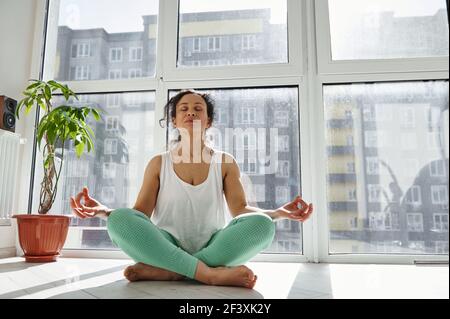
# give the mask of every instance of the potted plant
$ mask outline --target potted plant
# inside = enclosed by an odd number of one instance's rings
[[[41,262],[56,261],[66,239],[70,220],[69,216],[48,214],[56,198],[58,184],[64,157],[64,144],[68,141],[73,141],[77,158],[81,157],[86,147],[89,153],[94,147],[93,142],[94,132],[86,123],[87,118],[91,112],[97,122],[101,119],[99,110],[88,106],[76,107],[63,104],[56,107],[52,106],[52,99],[56,93],[62,95],[67,103],[70,98],[78,99],[77,95],[66,85],[51,80],[47,82],[38,80],[29,80],[33,82],[25,89],[23,98],[18,104],[15,115],[18,120],[21,109],[25,107],[25,114],[29,113],[34,106],[41,108],[45,113],[36,127],[36,136],[40,152],[42,141],[46,142],[43,148],[43,169],[44,175],[41,184],[39,209],[37,214],[19,214],[12,217],[17,219],[19,241],[27,262]],[[60,155],[55,152],[58,145],[62,150]]]

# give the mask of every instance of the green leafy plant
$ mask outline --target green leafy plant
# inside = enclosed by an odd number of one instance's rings
[[[41,184],[40,197],[39,214],[46,214],[51,208],[55,200],[57,192],[57,187],[63,163],[64,153],[64,145],[66,141],[73,141],[77,157],[80,158],[86,147],[88,152],[94,149],[94,145],[93,140],[95,136],[94,132],[86,123],[87,118],[91,112],[96,121],[101,121],[100,110],[87,106],[77,107],[63,104],[56,107],[52,106],[52,98],[57,94],[63,96],[67,104],[70,98],[78,99],[77,95],[66,85],[53,80],[48,81],[30,80],[33,83],[28,86],[23,93],[24,97],[19,103],[16,110],[15,115],[18,120],[21,109],[25,108],[25,114],[27,114],[32,110],[33,106],[40,107],[45,113],[39,122],[36,128],[36,136],[40,152],[42,141],[46,141],[42,150],[43,154],[43,160],[44,176]],[[62,148],[60,162],[58,171],[55,162],[57,144]]]

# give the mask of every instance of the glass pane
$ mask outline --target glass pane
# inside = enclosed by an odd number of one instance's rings
[[[215,118],[212,126],[207,132],[207,141],[210,147],[233,154],[240,168],[241,178],[249,205],[265,209],[275,209],[294,199],[300,192],[299,141],[298,88],[252,88],[250,89],[232,89],[198,90],[203,93],[209,93],[215,102]],[[277,232],[272,245],[264,252],[285,253],[302,253],[302,224],[286,220],[277,224]],[[169,141],[175,141],[178,134],[170,123],[169,130]],[[231,215],[227,214],[227,222],[231,221]],[[176,95],[177,91],[171,91],[170,96]],[[282,138],[283,146],[279,145]]]
[[[58,80],[85,80],[126,79],[146,77],[153,77],[155,73],[158,0],[133,0],[131,6],[129,1],[119,0],[112,1],[96,0],[60,0],[59,5],[59,12],[56,54],[53,67],[53,77]]]
[[[328,0],[329,9],[332,55],[333,60],[383,59],[398,58],[432,57],[449,56],[449,33],[446,0],[367,0],[363,1],[357,0]]]
[[[258,1],[242,0],[232,0],[224,2],[205,0],[180,0],[179,34],[178,53],[178,66],[185,67],[236,65],[276,63],[288,63],[287,38],[287,13],[286,0],[262,0]]]
[[[82,106],[87,105],[101,109],[105,112],[102,116],[104,121],[98,122],[90,118],[89,123],[95,133],[94,150],[84,154],[79,160],[75,154],[73,143],[65,142],[64,153],[64,160],[58,187],[57,197],[51,211],[56,214],[70,215],[72,217],[70,230],[64,248],[71,248],[93,249],[102,248],[115,248],[111,242],[106,230],[106,222],[100,218],[81,219],[72,215],[69,202],[70,196],[74,196],[86,185],[94,198],[110,208],[129,207],[133,206],[140,188],[147,163],[156,153],[153,142],[154,126],[155,92],[150,92],[136,93],[104,94],[87,94],[79,96],[79,101],[75,102],[71,101],[70,105]],[[33,211],[37,211],[39,203],[39,196],[42,168],[38,160],[36,165],[37,175],[35,182],[33,201]],[[63,103],[64,99],[59,97],[52,102],[55,106]],[[62,148],[58,147],[55,152],[61,157]]]
[[[327,191],[330,240],[328,249],[331,254],[349,253],[412,254],[448,254],[448,223],[439,217],[449,215],[448,196],[442,196],[442,190],[448,191],[449,147],[449,136],[448,81],[419,82],[341,85],[328,85],[324,87],[324,93],[328,163],[327,167],[328,187]],[[347,163],[354,163],[355,173],[346,172]],[[349,191],[356,192],[356,198],[347,197]],[[347,136],[352,136],[353,143],[347,143]],[[440,244],[446,242],[447,246]]]

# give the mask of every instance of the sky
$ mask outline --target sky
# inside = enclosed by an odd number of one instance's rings
[[[66,25],[75,29],[102,27],[109,32],[121,32],[142,31],[142,15],[158,14],[158,0],[60,0],[59,25]],[[396,16],[410,16],[431,15],[441,8],[445,8],[445,0],[329,0],[330,9],[335,11],[338,15],[344,14],[350,16],[366,12],[394,11]],[[286,0],[181,0],[180,13],[264,8],[271,8],[271,23],[286,23]]]

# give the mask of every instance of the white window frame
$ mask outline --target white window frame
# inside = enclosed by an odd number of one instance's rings
[[[213,68],[177,68],[177,42],[178,0],[165,0],[160,4],[157,31],[159,39],[164,39],[157,48],[157,60],[155,78],[143,78],[136,81],[123,80],[111,81],[107,80],[95,81],[65,81],[76,93],[109,93],[133,91],[156,91],[156,105],[162,105],[166,103],[169,90],[193,87],[200,88],[272,87],[291,86],[298,87],[300,129],[298,133],[300,149],[309,151],[299,152],[301,163],[301,182],[302,196],[315,204],[315,211],[308,223],[302,224],[303,232],[303,255],[291,254],[267,254],[256,256],[255,261],[327,262],[338,263],[343,262],[372,263],[376,262],[409,264],[416,260],[441,260],[448,261],[448,256],[434,255],[388,255],[357,253],[359,254],[329,254],[329,220],[327,196],[326,153],[325,136],[326,126],[323,122],[323,85],[331,84],[422,80],[448,80],[448,58],[400,59],[392,61],[330,61],[329,28],[327,0],[287,0],[289,52],[288,56],[289,64],[267,64],[220,66]],[[42,30],[44,30],[46,11],[53,17],[58,15],[58,7],[56,1],[51,0],[49,10],[46,9],[46,0],[36,0],[36,12],[31,70],[29,78],[38,78],[41,64],[41,50],[43,46]],[[54,77],[57,33],[57,19],[49,19],[43,79],[50,79]],[[65,257],[117,258],[128,258],[123,252],[115,251],[62,250]],[[163,150],[165,146],[165,129],[159,128],[158,119],[164,116],[161,108],[156,108],[155,113],[155,148]],[[29,196],[24,192],[18,197],[19,210],[25,211]],[[31,163],[34,154],[25,154],[22,163]],[[32,117],[28,117],[27,125],[31,128],[34,124]],[[27,179],[24,168],[19,178]],[[32,140],[32,132],[28,132],[26,138]]]
[[[116,178],[116,176],[117,164],[114,162],[104,162],[103,164],[102,171],[104,180],[105,179],[112,179]]]
[[[207,51],[210,52],[218,52],[222,51],[222,37],[220,36],[209,36],[211,37],[207,37]],[[211,40],[212,40],[213,46],[213,48],[210,47]]]
[[[131,62],[135,62],[142,61],[143,51],[143,47],[130,47],[129,50],[129,61]]]
[[[104,141],[104,155],[115,155],[117,154],[118,144],[118,140],[115,138],[106,138]]]
[[[132,79],[137,78],[143,77],[142,76],[142,69],[140,68],[133,68],[128,70],[128,78]]]
[[[429,169],[429,173],[431,177],[440,177],[445,176],[445,170],[444,161],[442,160],[437,160],[439,161],[434,161],[430,163]]]
[[[423,214],[421,213],[407,213],[407,230],[410,232],[422,232],[424,231],[423,222]],[[416,221],[416,218],[418,217],[419,221]],[[413,219],[411,223],[411,218]]]
[[[443,232],[448,232],[448,217],[448,213],[434,213],[433,216],[433,229],[434,231]],[[439,217],[439,221],[437,224],[436,220],[436,217]],[[447,220],[446,222],[442,220],[444,219],[442,218],[446,218]]]
[[[445,71],[449,69],[448,57],[413,58],[395,59],[391,59],[349,60],[333,61],[331,53],[330,30],[330,24],[328,10],[328,0],[315,0],[315,17],[317,32],[317,42],[319,66],[319,74],[351,74],[390,73],[409,72],[412,70],[416,72]]]
[[[241,109],[241,124],[256,124],[257,113],[257,109],[256,107],[242,106]]]
[[[448,200],[449,202],[448,195],[448,189],[447,185],[431,185],[431,196],[432,204],[437,205],[448,205]],[[443,197],[440,195],[444,193]]]
[[[76,65],[75,68],[75,77],[74,75],[75,80],[81,81],[82,80],[89,80],[90,78],[90,66],[88,65]]]
[[[90,57],[91,53],[91,44],[88,42],[79,42],[77,43],[73,44],[77,46],[77,52],[76,56],[77,58]]]
[[[117,131],[119,128],[119,116],[114,116],[108,115],[106,116],[105,117],[105,131]]]
[[[256,35],[254,34],[245,34],[241,36],[241,48],[243,51],[250,50],[254,50],[256,47]]]
[[[122,70],[120,69],[110,69],[108,72],[108,79],[111,80],[121,79],[122,77]]]
[[[277,170],[275,176],[279,178],[288,178],[290,174],[290,162],[288,161],[283,160],[279,160]],[[284,169],[286,162],[287,164],[287,173],[286,175]]]
[[[276,186],[275,190],[276,192],[276,196],[277,202],[284,205],[285,204],[290,200],[289,198],[289,194],[290,190],[289,186]],[[281,199],[279,200],[277,199],[281,197]],[[281,195],[283,196],[278,196]]]
[[[199,53],[197,52],[201,52],[201,42],[202,42],[200,37],[194,37],[192,43],[193,44],[192,48],[192,52]],[[198,44],[198,47],[195,45]]]
[[[405,195],[405,201],[406,203],[418,205],[422,203],[421,185],[413,185],[408,189],[406,194]]]
[[[119,63],[123,61],[123,48],[121,47],[111,47],[109,50],[109,62],[112,63]],[[120,52],[120,59],[117,59],[117,53]],[[113,52],[116,52],[116,56],[114,60],[113,58]]]

